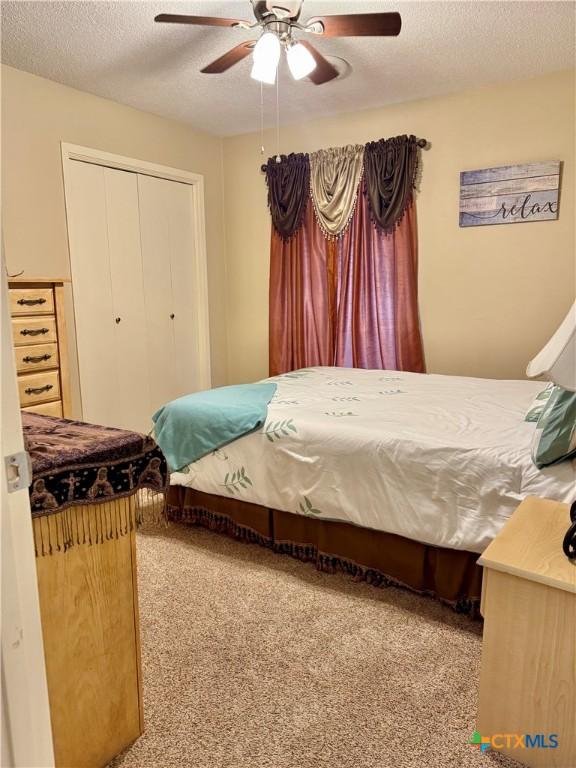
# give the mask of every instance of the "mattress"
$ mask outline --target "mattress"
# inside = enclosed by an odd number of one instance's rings
[[[508,381],[390,371],[318,367],[287,373],[267,380],[278,384],[263,427],[206,456],[171,476],[171,483],[296,514],[351,523],[437,546],[482,553],[523,498],[530,495],[568,502],[575,495],[576,463],[568,461],[539,471],[531,461],[530,447],[536,424],[523,420],[535,396],[546,386],[544,382]]]

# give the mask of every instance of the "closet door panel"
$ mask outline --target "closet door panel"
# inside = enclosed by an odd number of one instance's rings
[[[115,346],[114,350],[118,387],[117,396],[123,405],[116,426],[139,431],[148,432],[152,426],[148,374],[148,354],[146,338],[146,320],[142,282],[142,263],[140,241],[138,182],[136,174],[106,168],[104,172],[106,197],[110,277],[115,325]]]
[[[174,329],[171,314],[175,314],[172,297],[172,283],[170,249],[170,195],[169,191],[171,182],[153,177],[138,175],[138,187],[140,214],[140,228],[143,274],[143,285],[147,327],[147,338],[150,367],[150,401],[152,414],[160,407],[177,396],[175,362]]]
[[[170,252],[173,294],[175,357],[175,387],[179,397],[199,389],[197,378],[198,336],[196,325],[195,297],[197,293],[194,270],[195,260],[195,248],[192,212],[192,186],[172,182],[169,189],[170,199]]]
[[[108,245],[104,167],[80,162],[71,162],[67,182],[67,213],[80,377],[83,419],[90,422],[111,425],[118,423],[120,412],[118,396],[119,391],[115,360],[115,334]]]

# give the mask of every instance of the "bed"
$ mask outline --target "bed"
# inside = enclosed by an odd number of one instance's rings
[[[479,600],[481,570],[474,563],[523,498],[531,495],[567,502],[572,496],[576,476],[574,462],[565,462],[539,471],[532,462],[530,448],[535,426],[524,417],[545,382],[506,381],[390,371],[316,367],[296,371],[268,379],[278,385],[263,426],[172,474],[167,510],[172,518],[204,525],[310,560],[326,570],[341,568],[354,575],[378,583],[399,583],[418,591],[433,594],[462,610],[472,610]]]

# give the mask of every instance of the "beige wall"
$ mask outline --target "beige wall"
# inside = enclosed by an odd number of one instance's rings
[[[418,209],[420,309],[428,371],[485,377],[522,378],[528,361],[554,331],[575,297],[574,151],[574,71],[568,71],[532,80],[512,83],[294,125],[281,128],[281,152],[310,151],[323,147],[362,142],[409,132],[429,140],[431,148],[423,153]],[[254,134],[226,139],[224,149],[228,295],[228,380],[243,381],[267,375],[269,221],[264,177],[260,172],[260,135]],[[459,171],[493,166],[558,159],[564,161],[559,220],[461,229],[458,225]],[[267,132],[265,142],[269,155],[276,151],[274,132]]]
[[[61,85],[3,65],[2,73],[2,223],[8,269],[12,273],[21,271],[30,276],[66,277],[70,275],[60,143],[64,141],[195,172],[204,175],[213,381],[215,385],[226,383],[226,326],[223,297],[226,270],[223,226],[222,193],[223,176],[221,139],[193,131],[190,127]],[[72,374],[76,401],[78,402],[77,375]]]
[[[540,78],[309,122],[281,128],[281,152],[310,151],[321,147],[360,142],[401,133],[414,133],[431,141],[431,148],[422,154],[423,165],[418,202],[420,306],[428,371],[445,373],[497,377],[522,377],[528,360],[541,347],[563,317],[575,294],[574,172],[574,71]],[[2,67],[2,206],[4,238],[9,271],[41,276],[69,276],[69,265],[60,151],[61,140],[198,172],[205,176],[211,335],[214,385],[267,376],[269,220],[264,179],[261,173],[260,138],[257,133],[221,140],[190,128],[8,67]],[[460,229],[458,225],[459,171],[502,164],[558,159],[564,162],[559,221]],[[269,155],[276,149],[273,130],[264,137]]]

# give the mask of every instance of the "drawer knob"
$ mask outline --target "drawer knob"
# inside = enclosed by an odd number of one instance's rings
[[[41,305],[47,302],[45,298],[28,299],[22,298],[17,301],[18,305],[26,306],[30,306]]]
[[[121,321],[121,317],[116,317],[115,320],[116,324],[119,324]]]
[[[28,335],[33,336],[42,335],[50,332],[48,328],[42,328],[40,329],[24,329],[20,331],[20,334],[25,336]]]
[[[53,356],[50,354],[42,354],[44,355],[34,356],[27,355],[22,358],[23,362],[28,363],[39,363],[43,361],[47,361]]]
[[[573,502],[570,509],[570,516],[571,524],[566,533],[563,542],[563,550],[565,555],[571,560],[576,560],[576,502]]]
[[[170,319],[174,319],[175,318],[175,314],[173,313],[170,314]]]
[[[25,393],[28,395],[37,395],[50,390],[53,388],[53,384],[47,384],[40,387],[33,388],[31,387],[25,389]]]

